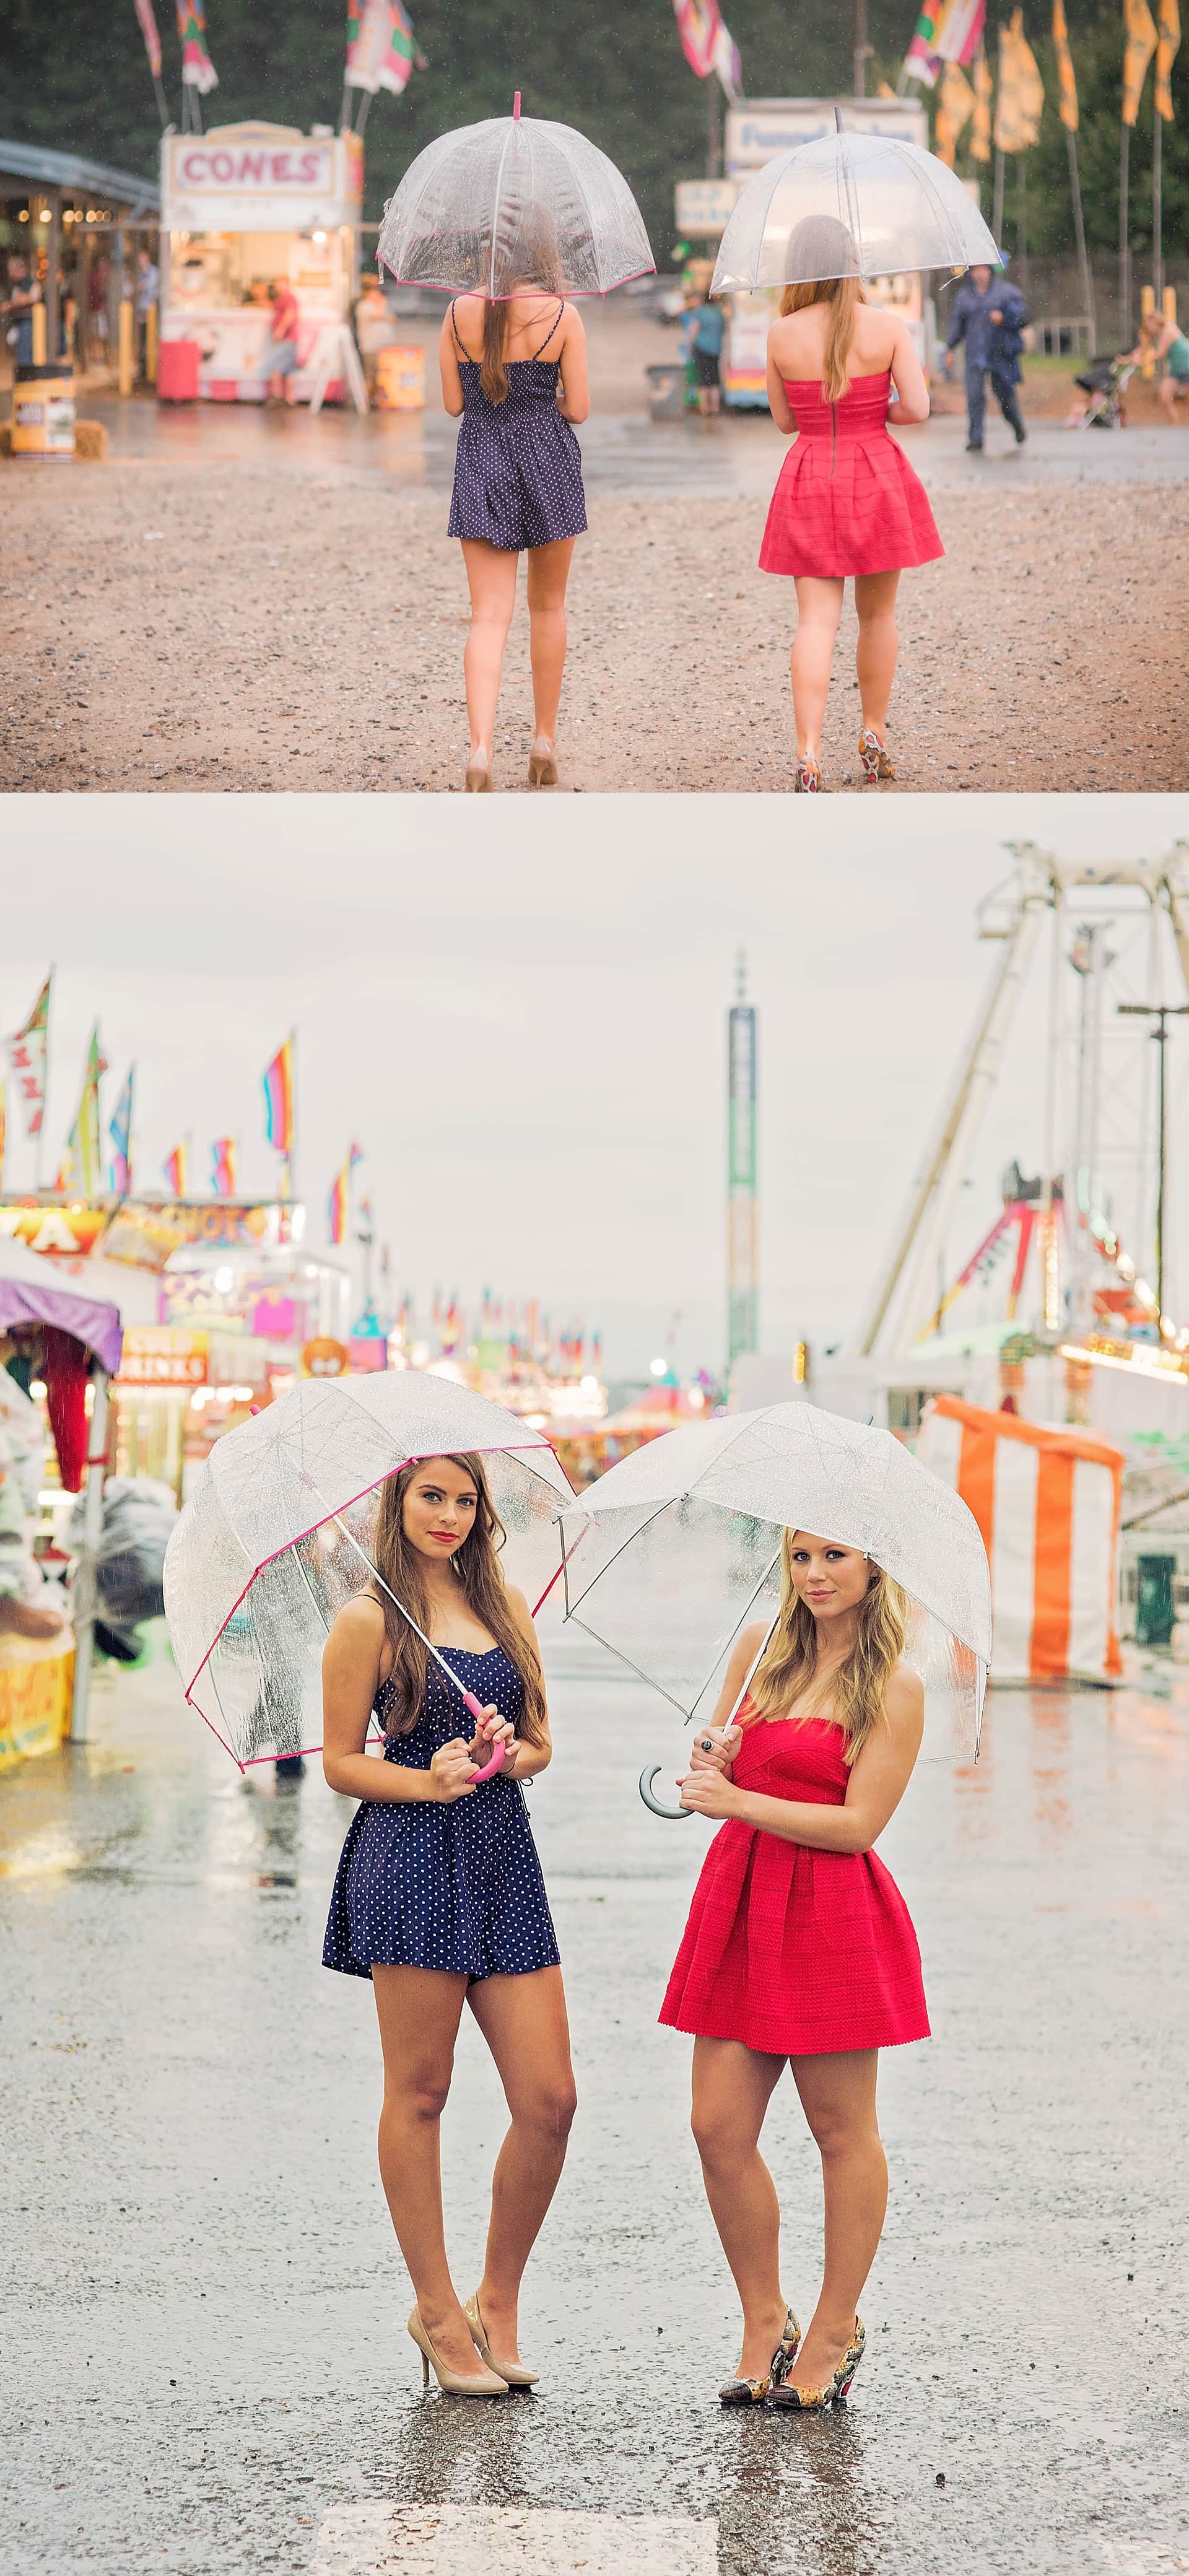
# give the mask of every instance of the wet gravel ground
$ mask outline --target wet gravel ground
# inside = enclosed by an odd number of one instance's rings
[[[207,408],[175,415],[97,400],[86,407],[112,424],[113,454],[104,466],[0,467],[6,498],[21,484],[0,567],[0,789],[456,790],[467,749],[461,661],[469,617],[459,549],[444,535],[455,429],[440,413],[363,420]],[[905,439],[931,496],[948,554],[901,583],[901,663],[889,740],[904,790],[1171,790],[1189,786],[1189,739],[1182,721],[1189,434],[1177,425],[1074,434],[1041,417],[1020,452],[996,419],[983,458],[964,455],[965,420],[946,415]],[[626,408],[598,411],[582,432],[591,526],[575,551],[561,745],[563,788],[591,791],[787,790],[794,751],[786,661],[796,615],[791,587],[755,568],[763,522],[785,445],[766,417],[653,423]],[[496,759],[497,787],[524,788],[532,706],[523,597],[508,650]],[[859,788],[853,611],[847,598],[824,746],[827,785]]]
[[[1188,1696],[1164,1674],[1116,1694],[995,1695],[978,1772],[924,1764],[883,1845],[920,1928],[935,2038],[885,2058],[880,2101],[894,2184],[888,2230],[864,2303],[869,2348],[848,2409],[824,2420],[723,2416],[714,2390],[734,2356],[731,2296],[686,2131],[687,2044],[654,2023],[707,1828],[654,1822],[634,1791],[640,1761],[667,1758],[679,1737],[661,1704],[565,1639],[549,1649],[559,1756],[532,1804],[565,1957],[582,2102],[569,2165],[526,2289],[525,2345],[542,2371],[540,2393],[486,2408],[421,2393],[403,2280],[373,2164],[380,2063],[369,1990],[318,1965],[328,1888],[349,1811],[312,1771],[298,1788],[240,1777],[179,1703],[169,1663],[98,1681],[92,1745],[26,1767],[0,1784],[5,2440],[0,2468],[6,2570],[312,2571],[312,2576],[666,2571],[666,2576],[1152,2576],[1189,2567],[1184,2176]],[[468,2025],[445,2127],[446,2198],[458,2283],[468,2291],[479,2269],[486,2179],[503,2122],[492,2071]],[[786,2286],[805,2314],[815,2294],[819,2222],[816,2164],[786,2083],[766,2140],[785,2206]]]

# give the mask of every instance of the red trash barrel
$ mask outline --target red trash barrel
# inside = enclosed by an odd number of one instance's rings
[[[164,340],[158,346],[156,391],[158,401],[186,402],[197,400],[199,392],[199,370],[201,351],[199,344],[188,340]]]

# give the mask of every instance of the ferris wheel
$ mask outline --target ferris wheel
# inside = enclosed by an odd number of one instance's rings
[[[1181,1337],[1169,1306],[1172,1170],[1168,1149],[1169,1029],[1189,1007],[1189,841],[1159,858],[1108,862],[1062,860],[1030,843],[1010,843],[1012,873],[978,909],[977,934],[999,947],[985,994],[876,1285],[857,1345],[868,1356],[903,1351],[939,1336],[968,1290],[1000,1283],[1002,1319],[1048,1343],[1104,1329],[1172,1345]],[[990,1103],[1015,1049],[1036,1043],[1036,1028],[1021,1030],[1021,1004],[1040,974],[1044,978],[1041,1171],[1030,1180],[1015,1163],[1004,1178],[1002,1213],[951,1267],[946,1254]]]

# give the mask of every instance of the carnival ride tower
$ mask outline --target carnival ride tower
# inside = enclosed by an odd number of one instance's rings
[[[758,1301],[757,1012],[747,1000],[746,957],[740,950],[736,968],[736,998],[728,1013],[727,1109],[728,1168],[727,1321],[727,1359],[729,1368],[739,1356],[758,1351]]]
[[[1189,841],[1159,859],[1115,862],[1063,861],[1029,843],[1008,843],[1015,864],[1010,879],[978,908],[978,935],[1000,945],[987,989],[881,1272],[856,1347],[869,1357],[908,1353],[937,1335],[952,1304],[1009,1233],[1016,1246],[1008,1317],[1016,1321],[1028,1269],[1035,1281],[1031,1329],[1048,1346],[1096,1330],[1096,1317],[1116,1302],[1145,1337],[1170,1347],[1179,1337],[1152,1284],[1162,1271],[1167,1177],[1163,1052],[1146,1041],[1179,1014],[1189,988]],[[1044,1065],[1040,1180],[1015,1192],[1004,1185],[1004,1216],[951,1280],[946,1256],[991,1097],[1015,1045],[1035,1056],[1042,1037]],[[1049,955],[1042,1032],[1019,1021],[1047,924]]]

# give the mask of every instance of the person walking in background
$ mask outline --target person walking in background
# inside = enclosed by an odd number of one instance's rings
[[[33,364],[33,310],[42,300],[40,288],[32,274],[29,263],[21,253],[9,256],[6,299],[2,309],[3,316],[9,324],[8,337],[15,363],[21,366]]]
[[[721,303],[712,302],[707,289],[695,309],[691,339],[691,347],[698,389],[698,409],[703,416],[717,417],[720,411],[721,397],[721,358],[726,328],[726,318]]]
[[[563,297],[556,231],[548,208],[529,204],[522,210],[512,239],[499,251],[493,296],[461,295],[451,302],[442,327],[439,356],[446,413],[461,419],[448,533],[461,541],[471,600],[471,624],[463,661],[471,742],[464,786],[469,793],[490,791],[494,732],[504,651],[515,602],[519,553],[526,551],[534,723],[527,782],[534,788],[557,785],[556,733],[567,641],[565,598],[574,541],[587,527],[580,452],[573,428],[589,415],[585,335],[579,314]]]
[[[549,1721],[536,1637],[524,1595],[504,1585],[498,1551],[503,1535],[480,1458],[455,1456],[415,1460],[382,1486],[375,1540],[376,1587],[352,1600],[334,1620],[324,1653],[324,1774],[331,1788],[360,1800],[339,1861],[322,1959],[329,1969],[372,1980],[386,2073],[379,2139],[381,2178],[417,2300],[407,2330],[443,2388],[463,2397],[503,2396],[536,2380],[518,2354],[518,2296],[526,2264],[560,2178],[575,2101],[558,1947],[520,1784],[542,1773],[551,1759]],[[443,2231],[439,2134],[465,2002],[496,2062],[512,2121],[496,2164],[483,2280],[464,2308],[452,2285]],[[463,1688],[484,1702],[483,1725],[469,1742],[456,1733],[463,1700],[430,1660],[423,1638],[432,1640]],[[385,1735],[382,1762],[364,1754],[373,1711]],[[501,1770],[476,1780],[497,1742],[505,1752]],[[400,1615],[406,1603],[422,1634]]]
[[[965,341],[965,376],[968,417],[967,453],[983,451],[987,378],[1018,446],[1025,442],[1027,433],[1020,411],[1017,388],[1022,379],[1020,360],[1028,311],[1024,297],[1016,287],[986,266],[975,266],[957,288],[950,309],[945,366],[947,377],[952,371],[952,352],[960,342]]]
[[[794,579],[799,622],[789,658],[797,749],[795,792],[819,792],[823,785],[819,751],[846,577],[853,577],[859,628],[856,658],[862,713],[859,753],[865,785],[895,777],[884,739],[898,652],[895,600],[901,570],[939,558],[944,551],[923,487],[887,427],[893,385],[896,423],[921,423],[929,417],[929,390],[905,320],[892,310],[866,304],[853,241],[844,226],[832,217],[811,217],[797,226],[789,239],[788,268],[812,281],[787,285],[768,337],[768,398],[775,424],[795,440],[773,493],[759,559],[761,569]]]
[[[354,308],[355,334],[369,397],[374,396],[377,384],[379,355],[382,350],[397,345],[397,333],[382,284],[373,276],[365,282]]]
[[[917,1940],[903,1899],[872,1847],[904,1796],[923,1739],[923,1684],[902,1658],[908,1611],[906,1593],[860,1551],[801,1531],[783,1533],[780,1617],[766,1644],[767,1622],[747,1628],[731,1656],[713,1727],[696,1736],[681,1806],[722,1824],[706,1856],[659,2020],[694,2037],[692,2119],[708,2200],[744,2313],[739,2369],[719,2390],[722,2404],[816,2411],[844,2400],[865,2345],[857,2304],[880,2242],[887,2201],[887,2167],[876,2118],[878,2050],[929,2036]],[[781,2286],[778,2197],[758,2149],[762,2124],[787,2063],[822,2160],[826,2252],[820,2297],[805,2337]]]
[[[143,378],[147,372],[148,317],[157,305],[160,280],[159,270],[146,247],[142,247],[136,252],[135,305],[139,372]]]
[[[268,289],[268,299],[272,307],[272,324],[265,355],[270,371],[269,388],[270,398],[291,408],[295,406],[297,399],[293,378],[298,366],[298,338],[299,308],[297,299],[287,279],[281,278],[272,281]]]

